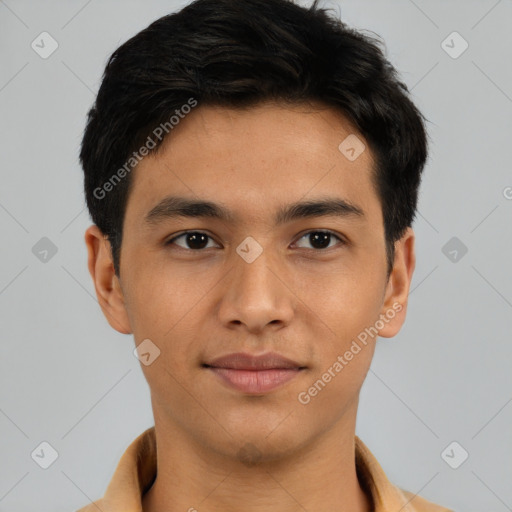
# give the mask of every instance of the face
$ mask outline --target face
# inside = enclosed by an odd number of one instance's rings
[[[372,360],[377,330],[380,336],[391,337],[398,332],[405,317],[408,290],[414,266],[412,229],[396,245],[395,269],[387,281],[384,230],[381,206],[370,175],[374,159],[365,140],[339,113],[317,104],[288,106],[268,102],[247,110],[199,106],[176,126],[158,155],[144,158],[133,173],[133,181],[125,215],[121,253],[120,281],[113,274],[107,242],[101,241],[96,227],[88,229],[89,265],[103,310],[112,326],[122,333],[133,333],[136,346],[145,341],[153,355],[156,346],[161,353],[148,365],[141,365],[151,391],[154,413],[198,444],[225,455],[234,456],[249,442],[257,447],[259,456],[271,458],[296,450],[319,438],[327,431],[354,425],[359,392]],[[258,355],[272,352],[293,361],[292,368],[277,370],[217,369],[204,366],[217,358],[235,353]],[[354,134],[367,147],[356,157],[340,143]],[[210,205],[182,209],[176,215],[177,198]]]

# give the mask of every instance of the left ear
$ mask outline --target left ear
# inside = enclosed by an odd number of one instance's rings
[[[415,244],[415,234],[411,227],[408,227],[401,239],[395,242],[395,256],[393,268],[386,286],[385,297],[381,311],[384,327],[379,330],[379,336],[389,338],[395,336],[401,328],[405,320],[410,286],[416,262],[414,242]]]

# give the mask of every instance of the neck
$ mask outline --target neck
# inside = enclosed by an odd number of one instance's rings
[[[362,488],[358,479],[355,461],[355,410],[353,417],[337,426],[287,457],[248,464],[219,453],[200,445],[171,421],[164,421],[155,414],[155,431],[157,446],[157,476],[151,488],[143,497],[143,512],[174,512],[193,511],[224,512],[242,510],[246,512],[290,512],[300,510],[311,512],[322,512],[326,510],[340,512],[372,512],[372,500]]]

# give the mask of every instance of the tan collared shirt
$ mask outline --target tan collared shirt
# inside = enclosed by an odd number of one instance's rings
[[[142,512],[142,495],[149,490],[156,476],[157,465],[155,427],[149,428],[137,437],[127,448],[120,460],[105,493],[104,497],[78,510],[77,512]],[[358,478],[362,486],[373,500],[374,512],[453,512],[453,510],[435,504],[419,496],[394,486],[387,478],[383,470],[376,459],[359,437],[355,436],[356,465]]]

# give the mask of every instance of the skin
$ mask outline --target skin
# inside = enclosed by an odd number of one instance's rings
[[[408,294],[415,264],[414,234],[410,227],[397,244],[392,274],[386,279],[385,239],[381,205],[369,175],[374,159],[365,140],[341,114],[318,103],[289,106],[268,102],[243,111],[200,105],[174,128],[158,155],[146,156],[135,169],[124,222],[119,280],[114,273],[109,243],[94,224],[86,230],[89,266],[99,302],[110,325],[120,333],[133,334],[136,345],[149,338],[162,352],[149,366],[140,364],[150,388],[158,448],[156,481],[143,500],[143,512],[202,510],[217,512],[241,510],[248,512],[334,511],[367,512],[372,510],[370,500],[361,487],[356,474],[354,440],[359,393],[371,363],[377,337],[369,338],[368,343],[306,406],[298,401],[298,394],[308,390],[364,330],[399,303],[403,308],[378,332],[381,337],[395,337],[405,319]],[[238,351],[259,354],[273,350],[308,367],[282,387],[255,397],[229,388],[201,364],[207,360]],[[236,220],[228,224],[212,218],[170,218],[149,229],[144,223],[144,215],[169,194],[221,203],[233,211]],[[276,227],[272,222],[277,208],[292,202],[327,196],[343,198],[364,209],[364,219],[323,216],[295,220]],[[349,161],[337,148],[347,135],[355,133],[367,148],[355,161]],[[235,250],[250,235],[264,248],[257,260],[247,263]],[[165,242],[187,230],[199,230],[209,235],[207,249],[194,249],[185,236],[166,246]],[[326,249],[317,248],[306,233],[317,230],[329,230],[346,242],[331,238]],[[249,463],[241,455],[243,447],[253,455]]]

